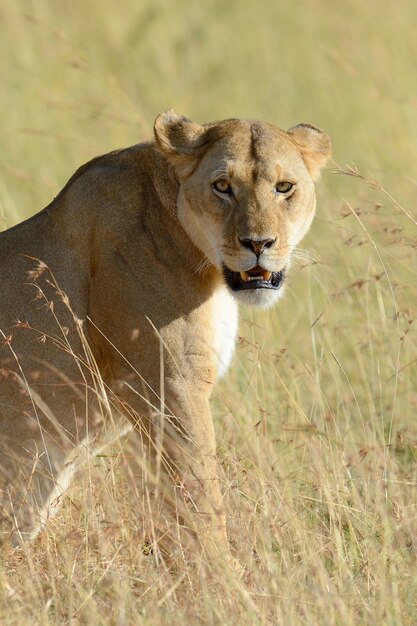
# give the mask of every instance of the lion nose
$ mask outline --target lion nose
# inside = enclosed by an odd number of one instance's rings
[[[271,238],[261,240],[257,240],[245,238],[239,239],[240,243],[245,247],[252,250],[255,254],[259,257],[262,252],[267,248],[269,248],[276,242],[276,238],[273,239]]]

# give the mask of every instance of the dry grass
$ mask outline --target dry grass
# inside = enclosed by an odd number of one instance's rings
[[[176,567],[170,571],[155,563],[144,542],[149,535],[147,504],[137,470],[129,462],[136,448],[133,435],[94,460],[46,532],[25,550],[13,554],[0,563],[0,623],[6,626],[32,624],[144,624],[264,624],[411,625],[416,623],[417,452],[416,221],[417,104],[414,89],[417,40],[413,27],[417,14],[413,0],[385,4],[350,0],[342,4],[316,0],[303,0],[293,5],[273,0],[194,3],[166,0],[113,3],[109,0],[63,3],[42,0],[11,3],[0,0],[1,147],[0,217],[9,226],[44,206],[79,164],[91,157],[148,136],[155,113],[171,106],[201,121],[230,116],[253,116],[289,126],[303,120],[319,124],[334,137],[336,165],[324,174],[319,191],[320,211],[294,268],[285,300],[269,313],[242,311],[240,340],[234,366],[217,391],[213,402],[228,510],[231,541],[248,574],[245,581],[212,568],[202,559],[190,564],[179,548]]]

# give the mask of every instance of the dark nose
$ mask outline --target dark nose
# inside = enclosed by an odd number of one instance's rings
[[[269,248],[276,242],[276,238],[272,239],[272,238],[260,240],[256,240],[244,238],[245,239],[239,239],[241,244],[245,247],[251,250],[259,257],[263,251],[267,248]]]

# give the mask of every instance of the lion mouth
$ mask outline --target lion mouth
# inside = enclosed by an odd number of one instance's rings
[[[223,265],[223,270],[224,276],[228,285],[233,291],[261,289],[279,289],[283,282],[285,275],[285,268],[278,272],[271,272],[263,268],[258,265],[247,271],[236,272],[229,269],[227,266]]]

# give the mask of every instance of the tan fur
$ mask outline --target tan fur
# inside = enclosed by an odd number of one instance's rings
[[[111,413],[96,398],[110,396],[114,414],[123,413],[147,435],[145,445],[150,455],[162,449],[166,460],[155,467],[168,466],[192,504],[204,544],[210,553],[229,555],[216,460],[215,437],[208,399],[218,375],[226,370],[232,355],[237,323],[236,300],[226,286],[222,274],[223,263],[236,272],[256,266],[256,254],[240,243],[239,239],[274,239],[275,243],[261,254],[258,261],[266,270],[278,271],[288,265],[290,254],[309,227],[315,211],[314,179],[330,153],[330,142],[324,132],[304,124],[287,132],[257,121],[231,120],[200,126],[169,111],[155,121],[155,143],[140,144],[96,159],[79,169],[54,201],[41,213],[0,235],[0,416],[3,516],[23,534],[33,535],[33,524],[46,521],[61,490],[61,473],[77,460],[78,450],[89,444]],[[282,291],[259,290],[236,294],[244,303],[269,306]],[[289,180],[295,184],[295,192],[286,199],[273,192],[276,182]],[[220,178],[231,182],[234,198],[220,196],[211,185]]]

